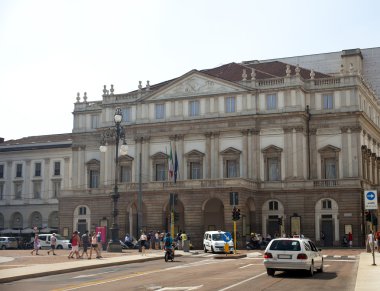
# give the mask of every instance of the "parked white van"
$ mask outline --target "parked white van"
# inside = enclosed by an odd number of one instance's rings
[[[56,249],[71,249],[71,244],[69,240],[67,239],[66,239],[58,234],[56,234]],[[40,242],[41,248],[50,248],[50,241],[52,234],[40,234],[38,235]]]
[[[231,235],[226,235],[226,232],[218,230],[219,231],[209,231],[205,232],[203,240],[203,246],[204,252],[211,251],[212,253],[219,252],[224,252],[224,246],[226,242],[230,245],[229,246],[230,253],[233,253],[234,249],[234,244]]]

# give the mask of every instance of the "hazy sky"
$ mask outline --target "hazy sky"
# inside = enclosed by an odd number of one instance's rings
[[[178,1],[170,0],[102,1],[60,0],[0,0],[0,136],[8,140],[29,136],[72,132],[72,113],[77,92],[87,92],[88,101],[101,100],[103,85],[114,84],[115,93],[124,93],[137,89],[139,80],[153,84],[180,76],[193,69],[203,69],[215,67],[225,63],[259,59],[265,59],[339,51],[346,49],[380,47],[380,2],[375,0],[333,0],[304,1],[204,0]]]

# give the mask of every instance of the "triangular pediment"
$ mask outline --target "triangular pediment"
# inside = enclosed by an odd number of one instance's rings
[[[322,148],[317,151],[321,153],[324,152],[339,152],[340,150],[341,149],[334,146],[330,145],[327,145]]]
[[[151,156],[152,159],[168,159],[169,157],[168,155],[162,152],[158,152]]]
[[[277,153],[282,152],[282,148],[278,147],[274,145],[270,145],[268,146],[261,151],[264,153]]]
[[[204,155],[205,154],[197,150],[191,150],[191,151],[185,154],[185,155],[187,158],[194,157],[203,157]]]
[[[145,100],[162,100],[178,98],[184,98],[188,97],[197,96],[219,94],[233,94],[245,91],[247,89],[242,86],[229,81],[224,80],[195,71],[192,71],[175,80],[152,94],[147,96]]]
[[[238,155],[242,152],[241,151],[232,147],[230,147],[224,150],[219,154],[223,155]]]

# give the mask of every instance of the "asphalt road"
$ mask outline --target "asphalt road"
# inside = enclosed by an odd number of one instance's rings
[[[305,290],[309,291],[314,290],[322,291],[327,290],[354,290],[358,264],[358,260],[325,260],[325,272],[309,278],[306,274],[277,272],[274,278],[267,276],[266,271],[262,262],[262,258],[251,258],[220,260],[215,259],[211,256],[201,254],[197,256],[178,257],[175,261],[166,263],[162,260],[111,267],[25,280],[4,284],[0,286],[1,291],[34,290],[99,290],[103,291],[130,290],[259,290]]]

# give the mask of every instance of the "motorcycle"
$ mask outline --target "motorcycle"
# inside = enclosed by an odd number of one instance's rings
[[[174,247],[170,249],[168,248],[165,249],[165,257],[164,255],[165,262],[168,262],[170,259],[173,263],[174,259]]]

